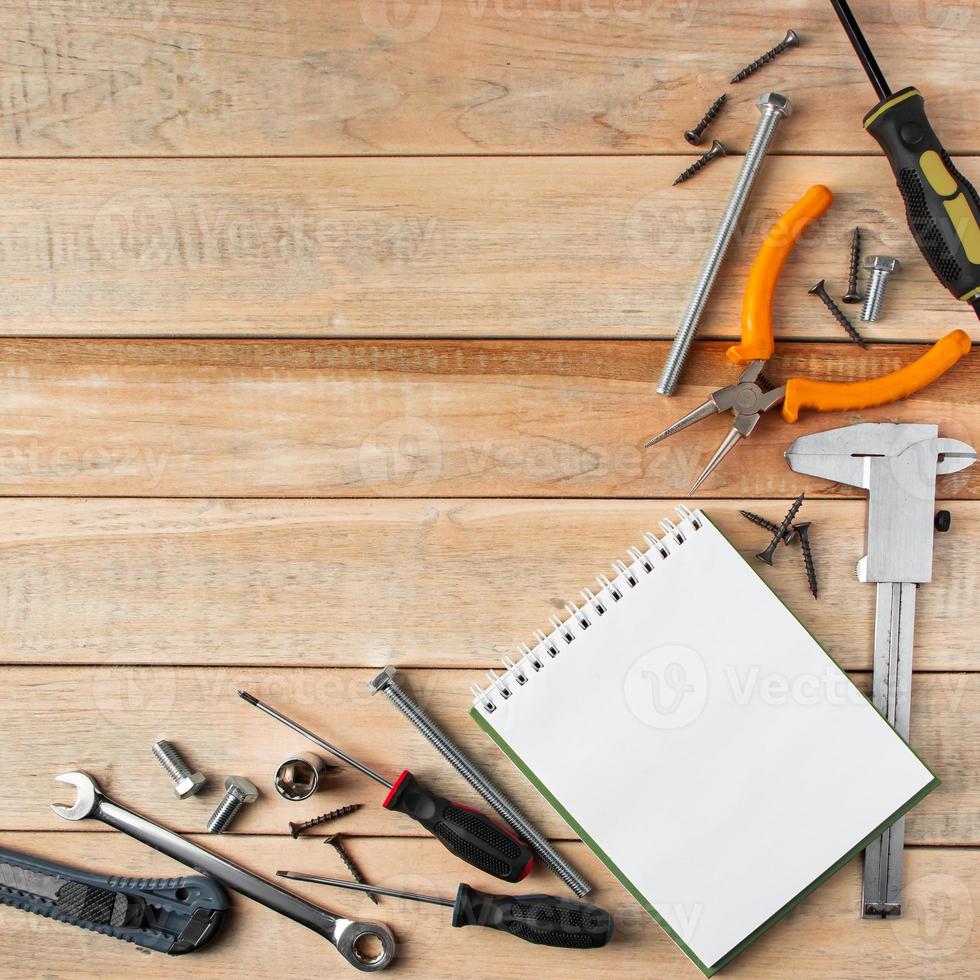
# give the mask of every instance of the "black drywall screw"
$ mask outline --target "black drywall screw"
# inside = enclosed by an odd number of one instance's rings
[[[703,133],[718,114],[725,103],[727,99],[727,93],[724,93],[714,101],[700,121],[692,130],[685,131],[684,135],[686,140],[693,145],[699,145]]]
[[[825,285],[825,280],[821,280],[808,290],[810,294],[815,295],[822,301],[851,339],[863,349],[867,349],[867,344],[847,317],[839,308],[827,292]]]
[[[731,80],[732,83],[739,83],[789,48],[799,46],[801,37],[794,31],[790,29],[782,41],[736,74]]]
[[[799,536],[802,548],[803,557],[809,588],[814,598],[818,598],[818,585],[808,533],[810,522],[799,523],[793,526]]]
[[[367,882],[355,864],[341,841],[341,835],[337,834],[329,835],[324,838],[324,843],[332,846],[341,859],[348,871],[354,881],[359,884],[366,884]],[[368,897],[376,904],[380,904],[377,894],[368,892]]]
[[[853,304],[862,302],[864,298],[857,288],[861,253],[861,232],[860,227],[855,227],[852,236],[849,261],[848,286],[846,294],[842,298],[843,303]]]
[[[717,140],[713,140],[711,148],[682,173],[673,181],[673,185],[677,185],[691,178],[712,160],[726,155],[726,151],[723,145]]]
[[[770,534],[774,534],[779,530],[779,526],[775,523],[759,515],[747,510],[740,510],[740,514],[751,522],[767,530]],[[795,536],[795,526],[792,526],[786,530],[783,539],[785,544],[791,543]]]
[[[804,502],[804,496],[802,492],[791,506],[785,517],[776,529],[770,543],[764,551],[756,555],[758,559],[771,566],[773,563],[773,556],[778,545]]]
[[[290,822],[289,825],[293,839],[298,838],[303,831],[344,816],[354,812],[360,808],[362,804],[352,804],[330,811],[305,822]]]

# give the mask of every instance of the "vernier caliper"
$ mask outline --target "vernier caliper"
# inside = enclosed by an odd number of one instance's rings
[[[858,581],[877,583],[872,698],[874,705],[905,740],[909,735],[910,696],[916,587],[931,580],[937,475],[953,474],[972,465],[978,456],[973,448],[957,440],[939,437],[936,424],[863,423],[800,437],[794,441],[784,455],[793,471],[868,490],[867,527],[867,551],[857,564]],[[901,913],[901,883],[904,818],[898,821],[865,850],[862,915],[867,918],[898,917]]]

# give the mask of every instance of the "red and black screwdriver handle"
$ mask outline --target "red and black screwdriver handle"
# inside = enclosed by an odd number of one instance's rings
[[[604,947],[612,937],[614,925],[612,916],[603,909],[568,899],[546,895],[503,896],[486,894],[461,883],[458,888],[453,911],[452,926],[457,927],[473,925],[496,929],[534,944],[563,948],[587,949]]]
[[[435,795],[420,784],[410,771],[406,770],[396,780],[383,804],[386,809],[406,814],[418,822],[455,855],[478,869],[507,882],[518,882],[528,875],[533,866],[534,858],[530,848],[510,831],[478,811]]]
[[[863,119],[866,130],[881,146],[890,164],[904,200],[909,227],[920,250],[938,279],[958,299],[971,303],[980,316],[980,199],[975,188],[955,167],[927,118],[922,95],[913,86],[891,94],[872,108]]]

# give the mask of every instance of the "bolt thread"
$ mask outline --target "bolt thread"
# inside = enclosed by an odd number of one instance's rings
[[[226,829],[242,807],[244,801],[229,789],[207,822],[207,831],[212,834],[221,834]]]
[[[190,777],[192,773],[190,768],[173,745],[168,740],[159,740],[152,745],[152,751],[155,757],[171,778],[176,783],[182,779]]]
[[[687,181],[713,160],[722,155],[713,149],[707,152],[700,157],[690,166],[679,175],[672,183],[676,185]]]
[[[800,534],[800,538],[804,564],[806,572],[809,588],[814,598],[818,598],[818,586],[811,546],[808,535],[808,530],[804,529]]]
[[[821,289],[815,293],[831,313],[847,334],[850,339],[863,349],[867,349],[867,344],[863,338],[848,318],[824,289]]]
[[[737,83],[744,80],[785,51],[792,44],[785,39],[779,43],[744,68],[731,78],[731,83]]]
[[[325,823],[342,817],[354,812],[360,808],[362,804],[351,804],[333,810],[320,815],[305,822],[297,823],[290,822],[290,826],[293,837],[297,837],[301,831],[313,828]]]
[[[673,395],[707,300],[734,233],[736,224],[750,193],[777,128],[784,114],[770,107],[765,107],[744,158],[743,164],[699,277],[692,292],[687,309],[666,359],[657,386],[657,392],[662,395]]]
[[[847,296],[858,296],[859,294],[857,286],[859,273],[861,250],[861,232],[860,227],[855,227],[852,236],[850,251]]]
[[[698,124],[690,131],[685,136],[689,142],[696,145],[700,138],[712,121],[716,118],[727,99],[727,93],[723,93],[712,104],[706,112]]]
[[[508,799],[464,756],[460,750],[426,714],[423,710],[391,677],[382,691],[390,701],[416,728],[423,736],[480,795],[523,839],[558,878],[578,897],[586,896],[592,889],[591,884],[566,862],[520,810]]]
[[[366,880],[358,868],[353,861],[339,837],[333,836],[325,840],[336,852],[340,858],[354,881],[359,884],[367,884]],[[379,904],[379,900],[377,895],[367,891],[368,896],[375,905]]]
[[[878,322],[880,315],[886,289],[887,273],[877,269],[872,269],[867,292],[861,315],[862,322]]]

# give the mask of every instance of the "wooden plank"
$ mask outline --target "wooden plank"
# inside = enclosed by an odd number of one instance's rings
[[[508,501],[122,500],[0,500],[0,659],[10,663],[202,665],[226,661],[257,666],[369,666],[386,660],[426,667],[494,667],[553,614],[565,617],[564,602],[574,598],[672,508],[666,501]],[[782,551],[772,569],[753,560],[766,536],[736,513],[744,505],[778,520],[789,501],[706,501],[704,509],[835,659],[848,669],[870,669],[875,588],[857,581],[852,570],[864,547],[865,502],[812,500],[806,504],[821,591],[816,603],[808,593],[798,550]],[[918,591],[915,665],[928,670],[980,670],[975,641],[962,616],[980,587],[975,556],[980,545],[980,502],[952,502],[952,533],[936,537],[933,583]]]
[[[742,66],[781,39],[787,25],[800,31],[805,43],[731,91],[735,106],[717,125],[718,135],[744,146],[753,127],[751,101],[768,87],[797,98],[800,118],[789,131],[784,147],[795,152],[829,150],[869,152],[874,145],[861,129],[861,117],[876,99],[828,5],[786,0],[777,20],[764,17],[764,7],[643,0],[424,0],[400,4],[384,0],[285,1],[264,5],[198,0],[135,0],[131,3],[7,0],[0,10],[4,46],[0,138],[6,155],[244,154],[577,152],[582,153],[676,152],[687,148],[681,136]],[[888,4],[861,4],[857,14],[894,87],[914,82],[927,94],[932,121],[952,151],[977,151],[978,96],[972,66],[977,12],[970,0],[948,0],[937,6],[894,0]]]
[[[702,344],[689,363],[677,397],[657,397],[654,387],[668,346],[663,342],[118,342],[8,341],[0,344],[0,493],[9,495],[208,496],[569,496],[684,496],[729,427],[726,415],[646,451],[642,443],[738,376],[719,343]],[[944,435],[979,444],[978,390],[968,361],[910,400],[870,411],[824,417],[812,412],[790,427],[775,410],[713,476],[704,491],[721,496],[792,496],[804,488],[815,497],[859,492],[791,474],[781,456],[791,440],[802,434],[862,420],[942,422]],[[774,380],[800,375],[842,381],[893,371],[923,353],[924,348],[907,345],[878,346],[865,353],[841,345],[783,344],[770,367]],[[941,496],[978,497],[980,467],[942,479]]]
[[[349,768],[330,778],[331,789],[300,807],[279,799],[270,782],[281,759],[312,746],[235,695],[242,688],[266,700],[391,779],[407,766],[444,795],[475,805],[480,799],[389,704],[370,695],[368,681],[376,670],[234,668],[234,650],[228,650],[216,666],[193,668],[153,668],[116,665],[80,668],[6,667],[5,672],[6,750],[11,760],[24,760],[7,768],[7,790],[0,802],[0,827],[21,830],[63,830],[62,822],[43,804],[57,795],[52,776],[70,769],[82,769],[104,781],[105,789],[184,832],[200,832],[221,796],[223,777],[233,772],[251,778],[264,794],[262,800],[244,810],[234,825],[237,833],[289,834],[288,823],[348,803],[362,802],[366,807],[332,828],[362,834],[418,836],[418,826],[408,818],[382,810],[383,789]],[[971,777],[980,764],[980,673],[916,674],[913,685],[912,744],[944,782],[907,816],[907,840],[918,843],[980,845],[980,789]],[[572,832],[466,715],[471,702],[468,686],[484,677],[475,663],[472,669],[406,671],[406,681],[437,722],[551,838],[568,839]],[[170,737],[211,780],[200,796],[176,801],[168,779],[149,753],[153,740]],[[778,711],[780,696],[765,678],[738,678],[737,698],[768,698]],[[867,690],[871,675],[860,672],[855,680]],[[79,827],[93,832],[104,828],[92,821]],[[51,722],[35,724],[40,715]]]
[[[860,898],[860,858],[852,862],[726,968],[726,973],[755,980],[779,980],[792,975],[827,980],[853,975],[853,963],[860,961],[862,978],[964,980],[973,976],[980,945],[973,912],[980,902],[980,866],[973,851],[939,848],[911,848],[906,851],[902,918],[876,924],[862,920],[856,912]],[[690,962],[581,843],[567,848],[598,885],[589,899],[613,912],[618,928],[612,944],[591,954],[530,947],[486,929],[452,930],[448,909],[388,899],[376,908],[363,897],[296,881],[287,884],[309,900],[352,917],[386,922],[397,937],[396,973],[450,980],[472,974],[474,963],[488,964],[495,977],[520,979],[532,969],[575,980],[591,980],[597,972],[684,979],[693,975]],[[323,939],[239,896],[234,896],[225,932],[209,949],[180,959],[181,976],[209,978],[240,973],[243,961],[252,975],[305,980],[314,968],[319,976],[351,976],[350,970]],[[174,964],[161,955],[142,952],[132,946],[0,906],[0,925],[7,940],[0,946],[0,972],[5,976],[25,976],[24,951],[42,949],[45,976],[76,976],[79,963],[97,964],[100,978],[172,976]],[[423,893],[452,896],[459,878],[459,864],[431,840],[354,840],[348,844],[369,880]],[[6,834],[2,844],[85,867],[118,873],[168,876],[188,873],[184,867],[117,833],[109,846],[104,836],[66,833]],[[205,838],[200,842],[261,873],[270,874],[283,867],[326,874],[342,874],[325,849],[308,842],[250,837]],[[529,879],[527,891],[555,891],[554,878],[539,870]],[[473,873],[473,886],[500,891],[499,884]]]
[[[0,164],[1,259],[6,274],[2,334],[87,336],[570,337],[673,338],[741,163],[736,157],[720,161],[687,185],[670,187],[685,158],[541,159],[178,160],[10,161]],[[843,292],[851,230],[858,223],[866,230],[866,249],[901,258],[881,323],[860,326],[868,339],[934,340],[957,325],[980,336],[976,319],[934,280],[908,233],[898,192],[883,160],[856,157],[792,158],[769,160],[746,211],[702,324],[703,337],[736,337],[747,271],[767,229],[810,185],[821,180],[837,192],[837,203],[787,264],[776,299],[774,323],[781,338],[844,340],[843,330],[805,289],[824,276],[835,294]],[[958,160],[967,176],[980,184],[980,160]]]

